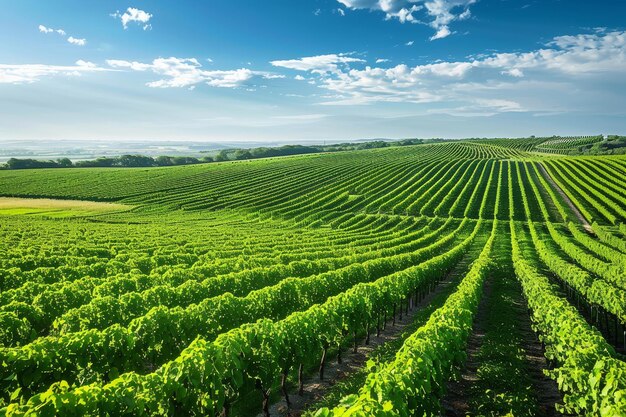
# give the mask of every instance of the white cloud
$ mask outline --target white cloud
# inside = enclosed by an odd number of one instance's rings
[[[82,38],[81,39],[70,36],[70,37],[67,38],[67,41],[72,44],[80,46],[84,46],[86,43],[86,39]]]
[[[40,64],[0,64],[0,83],[8,83],[17,84],[32,83],[46,77],[62,75],[67,76],[78,76],[84,73],[94,72],[109,71],[109,70],[99,67],[95,64],[87,61],[79,60],[73,65],[64,66]]]
[[[306,78],[302,76],[298,74],[298,75],[295,76],[294,79],[300,81],[306,80],[304,79]]]
[[[493,68],[502,68],[507,71],[509,75],[520,74],[525,70],[536,69],[550,70],[568,74],[578,74],[622,71],[626,70],[626,31],[601,34],[583,34],[572,36],[562,36],[556,37],[544,48],[534,51],[523,53],[499,53],[487,58],[482,61],[482,66]]]
[[[458,20],[466,20],[470,18],[471,16],[471,11],[468,7],[466,10],[459,15],[458,16]]]
[[[145,85],[155,88],[182,87],[187,87],[201,83],[205,83],[213,87],[232,88],[240,87],[250,80],[255,77],[260,77],[266,79],[283,78],[283,75],[259,71],[255,71],[245,68],[233,70],[203,70],[201,65],[196,58],[181,58],[172,57],[168,58],[159,58],[152,61],[152,63],[143,63],[134,61],[116,60],[106,60],[107,64],[111,67],[143,72],[150,71],[165,78],[155,81],[149,82]]]
[[[451,34],[451,32],[448,27],[449,26],[444,26],[440,28],[439,28],[435,34],[428,39],[433,40],[445,38]]]
[[[135,71],[145,71],[152,68],[154,66],[151,64],[140,63],[132,60],[132,62],[123,60],[107,60],[106,63],[110,66],[117,68],[126,68],[131,69]],[[195,61],[195,59],[191,59],[188,61]]]
[[[78,60],[77,62],[76,60],[76,65],[86,68],[97,68],[97,65],[91,62],[82,60]]]
[[[321,55],[288,60],[277,60],[269,62],[274,66],[302,71],[310,71],[314,73],[321,74],[332,72],[337,72],[340,64],[346,65],[350,63],[361,63],[365,62],[364,60],[350,56],[349,54],[329,54],[325,55]]]
[[[388,69],[367,67],[361,71],[353,69],[334,76],[327,76],[322,78],[322,87],[333,91],[340,99],[326,104],[365,104],[375,102],[409,102],[422,103],[439,101],[440,97],[436,86],[455,80],[461,80],[472,67],[472,63],[462,62],[442,62],[440,63],[417,66],[412,68],[403,64]]]
[[[379,58],[377,59],[376,59],[375,63],[378,64],[387,62],[391,62],[390,61],[389,59],[385,59]]]
[[[348,8],[355,10],[358,9],[367,9],[381,11],[385,13],[387,19],[397,18],[400,22],[404,23],[406,22],[417,23],[417,19],[412,14],[424,8],[422,7],[424,6],[416,4],[421,0],[336,0]]]
[[[472,99],[470,98],[467,105],[463,105],[455,107],[443,108],[432,108],[427,111],[428,114],[445,114],[462,117],[489,117],[504,112],[521,112],[526,110],[518,103],[514,101],[501,99]]]
[[[263,79],[282,79],[286,78],[286,76],[282,74],[278,74],[266,72],[262,73],[262,75]],[[261,74],[260,72],[259,74]]]
[[[423,19],[416,18],[416,12],[422,12],[428,20],[427,24],[437,32],[430,39],[432,40],[441,39],[446,37],[453,33],[449,27],[452,22],[458,20],[465,20],[471,17],[471,10],[468,8],[478,0],[337,0],[338,2],[351,9],[366,9],[384,12],[387,20],[397,19],[402,23],[423,23]]]
[[[337,67],[332,71],[314,71],[319,67],[314,65],[308,66],[309,73],[316,74],[319,87],[329,90],[328,101],[319,104],[332,105],[348,105],[393,102],[428,103],[434,107],[432,112],[471,115],[489,115],[505,112],[562,110],[547,102],[556,102],[563,91],[584,91],[597,97],[600,85],[626,85],[623,75],[626,71],[626,32],[612,32],[603,34],[592,34],[556,37],[543,48],[534,51],[517,53],[500,53],[454,62],[440,62],[410,67],[404,64],[389,68],[367,66],[362,69]],[[287,67],[305,70],[301,60],[293,60],[294,64]],[[440,106],[445,103],[453,105]]]
[[[63,37],[67,35],[64,29],[57,29],[49,28],[43,25],[39,25],[38,28],[41,33],[49,34],[50,33],[55,33]],[[85,39],[78,39],[71,36],[67,39],[69,41],[68,42],[73,44],[83,46],[87,43]]]
[[[418,22],[413,15],[413,13],[422,9],[422,6],[413,5],[409,8],[402,8],[398,11],[394,13],[387,13],[387,19],[396,18],[402,23],[411,22],[409,23],[414,23]],[[391,4],[391,1],[387,2]]]
[[[56,33],[62,36],[66,36],[66,32],[62,29],[57,29],[49,28],[43,25],[39,25],[38,28],[41,33],[45,33],[46,34],[55,32]]]
[[[518,68],[511,68],[513,69],[503,70],[501,73],[504,75],[509,75],[513,77],[516,77],[520,78],[524,76],[524,73]]]
[[[414,43],[414,41],[409,41],[405,43],[405,46],[412,46]]]
[[[434,19],[428,24],[437,31],[435,35],[430,38],[431,40],[442,39],[452,34],[449,28],[449,24],[456,20],[467,20],[471,15],[469,6],[475,3],[478,0],[427,0],[424,4],[429,16]],[[454,13],[459,9],[464,9],[459,15]]]
[[[47,27],[43,25],[39,25],[38,28],[40,32],[48,34],[46,33],[50,33],[55,31],[55,30],[51,28],[47,28]]]
[[[148,30],[153,27],[148,23],[153,16],[153,15],[137,8],[129,7],[123,14],[118,11],[110,15],[110,16],[120,20],[125,30],[128,28],[128,24],[132,22],[136,22],[139,24],[143,23],[143,30]]]
[[[343,9],[339,8],[338,7],[337,12],[340,16],[345,16],[345,11]]]
[[[476,99],[475,103],[483,107],[488,108],[496,109],[500,112],[505,111],[509,112],[512,111],[521,111],[522,109],[519,103],[510,100],[500,99]]]

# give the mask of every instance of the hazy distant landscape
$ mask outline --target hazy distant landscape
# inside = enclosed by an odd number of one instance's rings
[[[239,148],[248,148],[264,146],[277,147],[291,142],[270,142],[264,141],[230,142],[170,141],[135,141],[121,140],[117,141],[77,140],[72,141],[56,140],[49,141],[43,140],[5,140],[0,147],[0,164],[11,158],[30,158],[47,160],[51,159],[68,158],[74,161],[95,159],[99,157],[110,156],[118,156],[126,154],[136,154],[150,156],[161,156],[159,155],[201,157],[213,151],[218,151],[222,149]],[[310,144],[337,143],[341,141],[325,141],[300,141],[299,144]]]

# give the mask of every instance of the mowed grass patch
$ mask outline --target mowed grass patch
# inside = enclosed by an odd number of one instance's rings
[[[133,206],[122,204],[75,200],[45,199],[18,198],[8,197],[0,197],[0,215],[34,215],[54,217],[63,217],[86,216],[105,213],[130,210]]]

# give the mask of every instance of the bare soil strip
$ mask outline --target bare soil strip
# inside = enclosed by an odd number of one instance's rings
[[[545,168],[543,164],[540,163],[538,164],[539,170],[544,177],[551,185],[561,196],[572,212],[583,226],[588,232],[593,234],[593,230],[591,226],[586,219],[575,205],[567,195],[555,181]]]
[[[554,380],[548,378],[543,371],[549,369],[544,353],[544,349],[536,334],[532,329],[531,322],[529,314],[520,314],[519,321],[518,320],[520,333],[523,337],[523,348],[526,353],[526,360],[528,364],[528,373],[532,381],[538,401],[538,416],[542,416],[551,417],[564,415],[556,411],[555,404],[562,402],[562,397]],[[521,310],[527,311],[527,306],[525,300],[520,296],[520,300],[516,300],[516,303],[520,303]]]
[[[488,305],[487,301],[491,295],[493,278],[490,275],[485,282],[483,288],[483,292],[475,319],[472,331],[468,339],[466,352],[467,356],[466,362],[459,379],[449,382],[444,399],[442,401],[442,406],[447,417],[457,417],[466,416],[470,410],[470,406],[469,402],[470,396],[469,392],[473,382],[477,381],[477,371],[480,364],[477,356],[483,344],[483,340],[485,336],[485,324],[488,312]]]

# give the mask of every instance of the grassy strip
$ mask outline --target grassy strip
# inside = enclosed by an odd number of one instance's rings
[[[107,203],[91,201],[49,199],[23,198],[0,197],[0,215],[43,215],[55,217],[84,216],[94,214],[129,210],[133,208],[132,206],[115,203]]]
[[[533,416],[537,415],[537,402],[532,383],[527,372],[527,366],[521,333],[518,325],[520,313],[524,315],[523,306],[517,301],[521,298],[519,284],[515,281],[513,274],[503,274],[493,279],[491,296],[488,301],[485,334],[482,345],[477,355],[479,366],[477,370],[477,380],[471,387],[469,392],[471,415],[492,416],[501,416],[510,413],[516,417]]]

